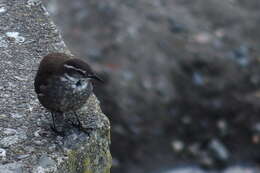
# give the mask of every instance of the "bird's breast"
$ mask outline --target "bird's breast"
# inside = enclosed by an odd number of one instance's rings
[[[58,77],[57,75],[57,78],[52,78],[49,82],[44,91],[43,95],[38,95],[38,97],[43,106],[51,110],[66,112],[67,111],[76,110],[83,106],[82,105],[86,103],[87,100],[91,94],[93,89],[93,87],[90,80],[84,79],[69,78],[63,77]]]
[[[66,86],[64,87],[68,89],[66,90],[70,90],[74,93],[77,92],[85,91],[87,90],[92,91],[93,89],[93,87],[91,81],[88,79],[83,78],[83,79],[73,77],[69,76],[64,76],[60,78],[60,82],[63,83],[62,86]]]

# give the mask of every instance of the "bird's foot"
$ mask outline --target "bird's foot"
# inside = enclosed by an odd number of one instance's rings
[[[65,132],[61,130],[59,130],[54,126],[52,125],[50,126],[53,131],[58,135],[64,137],[65,136]]]
[[[83,132],[87,134],[88,136],[90,133],[90,131],[94,130],[91,128],[87,128],[83,127],[81,122],[79,121],[75,122],[75,121],[69,119],[68,122],[69,120],[69,124],[70,122],[72,126],[78,129],[78,130]]]
[[[76,122],[70,119],[68,119],[68,121],[73,127],[80,128],[81,124],[82,123],[78,124],[80,123],[74,123]]]

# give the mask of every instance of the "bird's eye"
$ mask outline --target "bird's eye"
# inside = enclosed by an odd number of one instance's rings
[[[79,70],[76,71],[83,76],[86,74],[82,71],[80,70]]]
[[[78,82],[77,80],[76,86],[78,87],[82,85],[82,83],[80,79]]]

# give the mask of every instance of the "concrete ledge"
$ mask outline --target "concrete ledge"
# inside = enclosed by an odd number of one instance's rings
[[[41,57],[51,52],[62,52],[69,53],[55,25],[49,18],[48,12],[44,8],[39,0],[0,0],[0,72],[0,158],[0,173],[27,173],[31,172],[38,173],[106,173],[110,172],[111,162],[111,157],[109,149],[110,139],[110,126],[109,121],[105,115],[101,111],[97,98],[93,94],[84,107],[79,111],[80,117],[84,125],[93,129],[88,135],[69,126],[68,135],[64,137],[57,136],[50,130],[49,126],[51,118],[49,113],[45,109],[41,107],[34,92],[33,82]]]

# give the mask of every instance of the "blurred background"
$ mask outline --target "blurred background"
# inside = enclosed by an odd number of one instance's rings
[[[260,51],[260,0],[242,0],[73,0],[44,0],[47,9],[60,30],[68,47],[75,55],[86,59],[106,82],[95,87],[95,92],[101,102],[102,109],[109,118],[112,125],[112,141],[111,150],[113,157],[112,173],[200,173],[209,172],[242,173],[257,173],[260,160]]]

